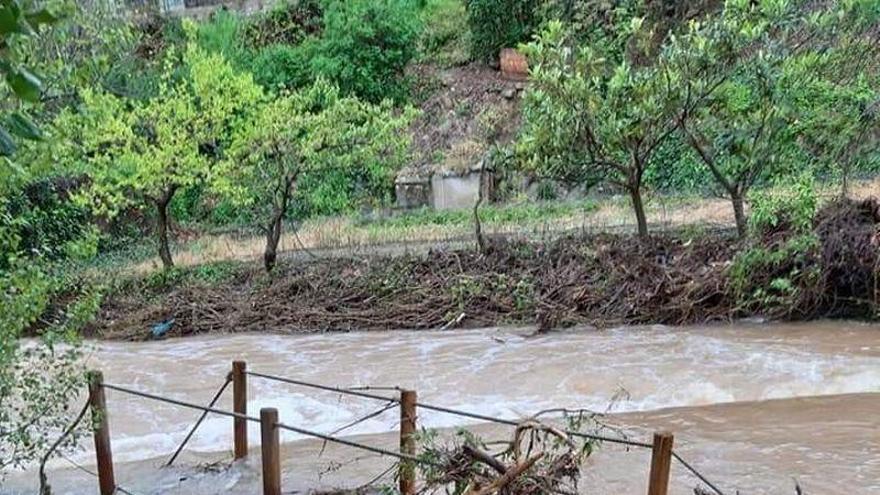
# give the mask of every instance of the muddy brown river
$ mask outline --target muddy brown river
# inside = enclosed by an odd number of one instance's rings
[[[230,335],[144,343],[91,343],[90,367],[102,369],[108,382],[205,404],[223,381],[233,359],[245,359],[251,370],[337,386],[415,387],[424,402],[513,419],[551,407],[610,409],[608,420],[642,441],[655,429],[673,430],[678,451],[728,494],[794,494],[795,479],[807,494],[880,494],[880,326],[839,321],[792,325],[737,324],[733,326],[678,328],[654,327],[605,330],[580,329],[532,337],[526,331],[503,329],[310,335]],[[232,425],[230,418],[209,417],[175,468],[158,468],[181,440],[199,413],[110,391],[107,399],[118,483],[133,494],[256,494],[260,489],[258,449],[248,461],[223,470],[196,469],[197,465],[230,458]],[[284,491],[303,492],[316,488],[355,487],[380,475],[392,460],[285,434],[282,457]],[[327,433],[383,406],[374,402],[250,378],[249,411],[268,406],[278,407],[282,422]],[[645,493],[650,454],[604,444],[587,464],[580,492],[598,494]],[[398,412],[394,409],[345,431],[347,435],[375,446],[394,447]],[[51,464],[50,477],[58,494],[98,493],[92,476],[60,459]],[[465,426],[489,439],[508,436],[507,429],[422,410],[419,419],[422,427],[445,428]],[[34,472],[7,473],[1,493],[34,493]],[[689,494],[699,482],[678,465],[673,465],[673,494]],[[87,441],[85,449],[70,456],[70,461],[94,470],[93,454]],[[259,440],[258,425],[253,425],[249,435],[254,448]],[[231,393],[226,393],[219,407],[231,409]]]

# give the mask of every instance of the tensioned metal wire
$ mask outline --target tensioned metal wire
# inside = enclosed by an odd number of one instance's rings
[[[397,387],[369,387],[347,388],[329,386],[246,370],[246,374],[256,377],[304,387],[380,401],[400,402],[399,398],[370,393],[365,390],[386,389],[401,390]],[[501,418],[439,406],[427,403],[417,402],[416,407],[424,409],[499,424],[517,427],[520,421]],[[593,440],[647,449],[653,449],[652,443],[636,441],[625,438],[574,431],[565,431],[567,435]],[[683,467],[718,495],[725,495],[719,488],[675,451],[671,454]]]
[[[202,411],[202,415],[194,427],[187,436],[188,441],[208,413],[221,415],[259,423],[260,419],[252,416],[223,410],[213,407],[228,385],[229,376],[227,380],[216,394],[208,407],[176,399],[169,398],[108,383],[101,384],[105,388],[144,398]],[[386,402],[390,404],[367,416],[373,417],[390,409],[390,405],[401,402],[398,397],[390,397],[372,393],[367,390],[402,390],[398,387],[359,387],[351,389],[324,385],[246,370],[248,375],[269,380],[346,395]],[[333,436],[333,435],[366,419],[362,419],[343,427],[330,434],[326,434],[282,423],[276,423],[275,427],[303,435],[397,459],[422,464],[436,465],[435,462],[408,454],[392,451]],[[418,408],[510,426],[520,426],[520,421],[495,417],[421,402],[416,402]],[[647,449],[653,448],[652,444],[619,437],[571,431],[565,431],[569,435],[587,439]],[[671,454],[680,464],[718,495],[725,495],[721,490],[675,451]],[[186,443],[186,439],[169,463],[173,461]]]

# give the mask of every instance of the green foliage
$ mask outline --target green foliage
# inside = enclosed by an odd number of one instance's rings
[[[80,237],[90,232],[89,225],[91,217],[87,209],[78,206],[67,199],[66,193],[57,189],[65,185],[62,179],[47,179],[31,183],[22,190],[11,192],[3,198],[1,205],[5,207],[5,214],[0,217],[0,230],[5,231],[8,236],[14,237],[15,241],[6,243],[3,253],[15,253],[20,252],[29,257],[51,260],[63,259],[66,255],[69,243],[78,241]],[[6,267],[7,260],[0,258],[0,270]]]
[[[239,74],[219,54],[210,54],[190,43],[183,55],[184,74],[174,70],[176,57],[172,51],[167,55],[165,72],[157,95],[145,101],[123,99],[107,93],[86,90],[82,92],[83,105],[79,112],[68,111],[61,115],[54,125],[62,139],[53,156],[89,177],[89,187],[79,193],[82,204],[87,205],[97,214],[111,216],[128,207],[153,206],[157,208],[160,249],[167,249],[167,222],[163,222],[170,201],[179,189],[196,186],[206,177],[212,165],[219,159],[235,125],[263,96],[249,75]]]
[[[818,203],[812,174],[808,171],[802,174],[799,180],[790,185],[780,185],[770,190],[755,192],[752,196],[752,214],[749,220],[750,231],[752,236],[751,245],[736,256],[729,272],[732,288],[743,313],[758,312],[792,311],[799,307],[799,300],[812,294],[820,277],[821,266],[818,259],[819,240],[812,229]]]
[[[208,53],[215,53],[220,55],[236,66],[244,61],[241,59],[248,55],[241,41],[243,27],[242,22],[238,14],[225,9],[220,9],[214,13],[208,21],[198,24],[196,40],[199,46]]]
[[[326,6],[324,17],[325,27],[312,55],[310,67],[315,76],[320,76],[339,86],[343,94],[354,95],[375,103],[387,98],[399,101],[406,99],[408,87],[404,78],[404,69],[417,53],[417,43],[420,30],[419,15],[413,0],[329,0]]]
[[[251,68],[255,81],[268,90],[278,92],[282,90],[294,90],[306,86],[311,80],[313,76],[310,66],[314,42],[306,42],[305,44],[294,46],[283,44],[269,46],[259,52],[252,61]]]
[[[27,112],[29,107],[39,104],[44,92],[43,80],[35,73],[32,61],[28,61],[28,47],[36,43],[42,38],[39,34],[40,26],[55,23],[59,20],[59,14],[46,8],[39,8],[29,2],[23,3],[18,0],[3,0],[0,4],[0,43],[4,48],[0,58],[0,70],[5,80],[2,91],[11,94],[12,98],[6,98],[6,104],[0,122],[0,155],[3,161],[3,168],[10,167],[9,158],[17,151],[17,139],[38,140],[42,138],[42,134]]]
[[[465,0],[472,39],[472,52],[473,58],[484,61],[492,61],[497,60],[500,50],[504,48],[514,48],[529,39],[537,27],[539,22],[536,10],[537,2],[533,0]]]
[[[664,142],[659,145],[647,168],[645,175],[645,181],[648,186],[665,193],[682,194],[694,193],[703,194],[711,193],[717,187],[711,174],[681,134],[677,132]]]
[[[442,67],[449,67],[465,64],[471,59],[471,33],[467,21],[467,12],[462,0],[426,0],[421,12],[423,29],[419,42],[419,61],[435,63]]]
[[[296,37],[294,42],[280,39],[261,48],[256,54],[251,66],[256,81],[271,91],[294,90],[306,87],[318,78],[322,78],[338,86],[344,95],[352,95],[376,103],[386,98],[398,101],[406,100],[408,88],[404,75],[404,68],[417,55],[420,26],[418,12],[412,0],[355,0],[349,1],[329,0],[324,7],[323,29],[311,28],[304,32],[315,33],[303,38]]]
[[[547,22],[557,20],[562,21],[576,44],[589,44],[601,52],[614,54],[615,58],[621,57],[627,50],[628,40],[626,36],[622,36],[619,27],[628,23],[635,18],[647,18],[648,10],[643,0],[616,0],[612,2],[605,0],[543,0],[538,9],[539,18]],[[657,2],[663,4],[668,2]]]
[[[804,171],[794,183],[784,183],[780,182],[776,187],[764,190],[755,191],[751,197],[752,211],[749,221],[749,226],[753,235],[760,236],[778,229],[784,228],[799,234],[806,234],[811,232],[813,222],[818,206],[815,181],[810,171]]]
[[[241,265],[234,262],[222,261],[220,262],[208,263],[191,267],[174,267],[168,270],[159,270],[150,273],[142,279],[130,279],[126,283],[137,283],[136,290],[145,290],[151,292],[169,291],[187,285],[198,285],[215,286],[232,281],[237,276],[241,273]]]
[[[412,110],[394,111],[388,102],[376,106],[341,94],[339,89],[320,78],[313,86],[266,102],[237,132],[227,160],[213,174],[214,188],[242,204],[253,206],[265,218],[290,211],[309,214],[334,213],[351,210],[365,204],[382,203],[390,197],[395,173],[407,157],[409,140],[401,131],[413,116]]]
[[[309,37],[320,33],[322,27],[323,9],[320,0],[280,0],[271,9],[265,12],[252,15],[246,25],[244,35],[245,42],[249,47],[256,48],[270,47],[276,45],[297,45]]]
[[[572,50],[569,36],[561,22],[553,21],[524,49],[531,63],[531,83],[525,95],[522,128],[518,151],[527,170],[541,177],[567,182],[591,184],[601,179],[630,193],[641,236],[648,233],[641,193],[645,172],[658,148],[676,132],[678,114],[682,111],[683,97],[678,90],[680,75],[665,64],[636,64],[631,61],[632,53],[619,53],[609,48],[602,52],[597,49],[608,44],[587,44]],[[640,18],[633,18],[627,23],[617,26],[616,36],[627,41],[627,46],[648,47],[651,35]]]

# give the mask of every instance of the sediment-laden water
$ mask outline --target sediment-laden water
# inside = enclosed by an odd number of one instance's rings
[[[796,479],[808,494],[880,493],[880,327],[847,322],[822,322],[798,325],[756,324],[699,328],[624,328],[610,331],[576,330],[530,337],[527,332],[501,329],[471,331],[359,333],[299,336],[229,335],[145,343],[94,342],[89,365],[103,371],[108,382],[205,404],[222,383],[233,359],[245,359],[251,370],[337,386],[402,386],[416,389],[422,401],[512,419],[552,407],[610,409],[609,421],[645,440],[654,429],[673,430],[679,451],[728,493],[793,493]],[[231,447],[231,419],[209,417],[176,469],[157,469],[186,433],[199,413],[108,391],[108,407],[118,481],[135,494],[259,493],[258,450],[248,462],[218,473],[195,470],[195,464],[226,458]],[[344,448],[329,446],[291,434],[282,436],[285,490],[359,485],[381,473],[392,461]],[[268,406],[279,407],[282,422],[327,433],[383,406],[379,403],[250,378],[249,411]],[[606,445],[591,459],[582,484],[583,493],[615,494],[644,492],[649,454]],[[368,443],[394,448],[397,411],[393,409],[344,432]],[[95,479],[59,459],[49,473],[58,494],[95,493]],[[423,427],[467,426],[492,439],[508,435],[504,428],[478,424],[447,415],[422,411],[419,418]],[[10,473],[0,493],[29,493],[35,481],[34,473]],[[673,493],[689,494],[697,481],[675,465]],[[93,469],[92,453],[87,448],[70,459]],[[256,424],[249,434],[254,447],[260,439]],[[231,409],[231,393],[226,393],[219,407]]]

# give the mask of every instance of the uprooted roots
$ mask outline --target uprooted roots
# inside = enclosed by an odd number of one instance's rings
[[[504,324],[536,324],[542,329],[578,324],[602,326],[653,323],[677,325],[761,315],[781,318],[804,319],[832,316],[873,317],[878,295],[878,203],[846,201],[831,204],[818,214],[815,230],[819,245],[796,265],[775,267],[785,273],[805,273],[804,267],[816,269],[820,276],[793,278],[799,297],[785,300],[781,308],[741,303],[742,293],[753,294],[753,287],[739,293],[732,287],[729,272],[737,254],[750,247],[727,233],[658,235],[645,239],[624,235],[571,236],[546,243],[494,240],[484,254],[471,251],[437,251],[425,256],[369,257],[362,259],[323,259],[305,263],[280,265],[272,276],[264,276],[254,265],[238,272],[233,280],[218,284],[191,282],[148,290],[137,284],[108,297],[97,326],[98,333],[111,338],[145,339],[150,324],[174,318],[174,325],[169,335],[188,335],[212,332],[282,331],[301,332],[388,329],[423,329]]]

